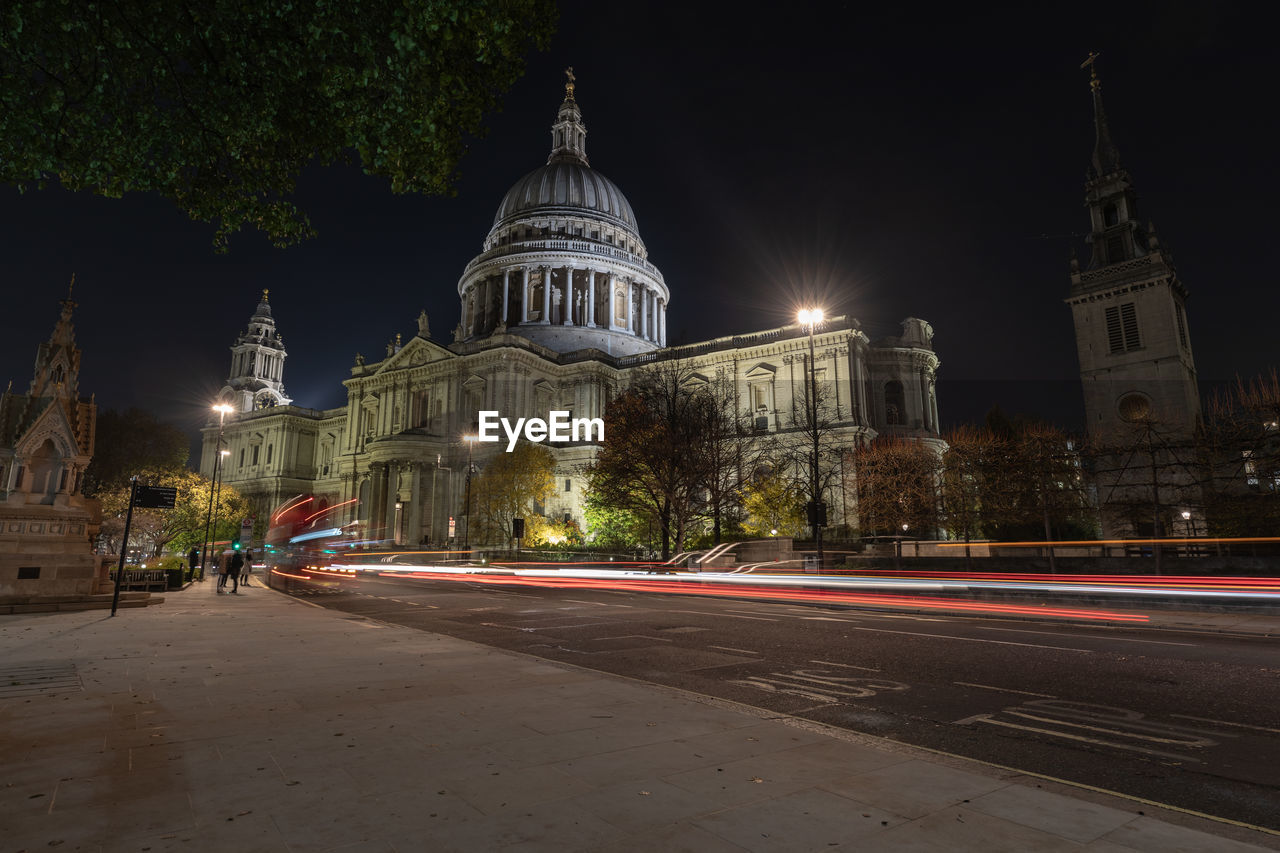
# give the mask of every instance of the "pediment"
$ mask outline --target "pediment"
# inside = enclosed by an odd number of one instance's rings
[[[710,378],[703,374],[695,372],[691,374],[683,380],[681,384],[685,387],[699,388],[707,385],[711,382]]]
[[[771,380],[776,376],[777,368],[772,364],[761,362],[753,367],[744,374],[745,378],[752,380]]]
[[[454,353],[434,342],[420,337],[414,337],[396,353],[380,363],[375,371],[375,375],[397,370],[416,367],[443,360],[456,357]]]

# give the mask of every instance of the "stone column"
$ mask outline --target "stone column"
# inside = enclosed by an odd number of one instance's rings
[[[543,273],[543,295],[542,316],[540,320],[540,324],[550,324],[551,292],[551,268],[547,266],[539,268]]]
[[[400,462],[390,462],[387,466],[387,473],[384,498],[385,505],[384,509],[385,527],[384,538],[393,539],[396,532],[396,514],[395,503],[397,503]]]
[[[510,269],[503,269],[502,278],[502,294],[501,323],[504,329],[508,322],[510,274]]]
[[[610,273],[608,277],[608,294],[606,303],[606,307],[608,319],[607,327],[611,330],[617,329],[615,311],[614,307],[615,303],[617,286],[617,280],[615,275]]]
[[[416,548],[420,546],[422,535],[423,507],[421,497],[422,463],[414,462],[407,465],[411,475],[411,495],[407,510],[408,516],[406,527],[406,543],[409,547]]]
[[[369,538],[380,538],[381,526],[384,520],[385,480],[385,473],[386,467],[384,463],[375,463],[370,466],[369,486],[368,533]]]
[[[667,345],[666,314],[666,307],[665,300],[659,299],[658,311],[659,329],[659,344],[664,347]]]
[[[530,294],[529,287],[529,268],[526,266],[522,268],[522,280],[521,284],[522,290],[521,319],[521,323],[529,323],[529,298]],[[432,534],[434,538],[434,530]]]
[[[648,291],[647,287],[641,286],[640,291],[640,297],[639,336],[643,339],[647,339],[647,335]]]
[[[573,275],[574,267],[571,265],[565,265],[565,274],[564,297],[563,304],[564,308],[563,313],[564,314],[563,325],[572,326],[574,322],[573,317]]]
[[[633,284],[629,279],[626,284],[626,331],[634,333],[635,328],[633,304]]]
[[[592,269],[588,271],[588,296],[586,326],[591,327],[595,327],[595,314],[594,309],[596,297],[595,284],[596,271]]]

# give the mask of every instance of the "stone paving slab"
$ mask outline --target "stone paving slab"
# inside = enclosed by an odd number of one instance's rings
[[[165,605],[108,615],[97,612],[10,615],[0,618],[0,642],[5,667],[60,666],[59,689],[0,698],[0,851],[237,851],[347,853],[414,851],[744,851],[801,850],[1163,851],[1241,851],[1280,848],[1277,838],[1176,815],[1121,799],[1040,784],[1028,777],[676,691],[311,606],[260,587],[218,597],[206,583],[170,595]]]

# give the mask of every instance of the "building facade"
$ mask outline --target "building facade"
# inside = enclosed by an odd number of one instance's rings
[[[83,475],[93,455],[96,423],[96,403],[79,397],[78,376],[82,352],[76,347],[72,315],[75,304],[69,291],[52,334],[38,349],[32,380],[25,394],[12,393],[12,382],[0,399],[0,599],[20,599],[58,596],[83,597],[96,592],[98,560],[91,549],[101,521],[98,503],[82,496]]]
[[[588,164],[585,130],[571,75],[552,130],[552,148],[546,163],[519,179],[502,200],[479,255],[466,266],[458,284],[461,316],[447,343],[433,338],[425,310],[417,319],[417,333],[406,342],[398,335],[379,362],[357,356],[346,380],[347,405],[324,412],[291,405],[283,389],[284,352],[265,295],[233,349],[231,376],[222,396],[236,408],[221,433],[226,459],[222,480],[247,496],[262,513],[299,494],[315,494],[339,525],[358,521],[366,537],[408,545],[461,541],[460,515],[468,470],[478,469],[504,445],[467,443],[462,437],[476,430],[479,410],[495,410],[511,420],[563,410],[575,418],[603,418],[606,403],[628,385],[634,372],[659,361],[677,359],[696,382],[725,381],[733,387],[743,412],[762,436],[794,431],[794,413],[802,412],[809,343],[808,328],[794,325],[676,347],[667,347],[666,318],[671,293],[660,270],[650,261],[631,206],[615,184]],[[941,448],[935,381],[939,364],[929,323],[909,317],[899,336],[871,341],[852,317],[828,320],[815,332],[815,368],[839,441],[850,448],[883,433],[919,437]],[[594,459],[598,446],[585,441],[548,445],[557,457],[556,496],[544,506],[547,517],[582,521],[584,467]],[[827,496],[830,523],[856,525],[856,510],[838,485]],[[205,429],[201,471],[212,476],[220,437],[216,423]]]
[[[1178,275],[1170,254],[1160,245],[1154,226],[1140,219],[1133,179],[1121,165],[1103,106],[1100,82],[1091,56],[1088,62],[1097,136],[1085,187],[1085,202],[1090,218],[1090,258],[1085,268],[1072,259],[1068,299],[1074,322],[1089,438],[1099,450],[1096,476],[1105,537],[1165,534],[1174,527],[1165,516],[1177,507],[1196,504],[1194,458],[1190,444],[1200,424],[1201,405],[1187,310],[1188,291]]]

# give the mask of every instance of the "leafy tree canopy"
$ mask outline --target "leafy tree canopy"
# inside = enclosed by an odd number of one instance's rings
[[[152,413],[138,409],[129,409],[122,414],[112,410],[101,411],[97,417],[94,454],[86,473],[85,493],[92,496],[108,490],[127,488],[129,478],[144,470],[170,472],[184,470],[189,456],[189,437],[177,427],[159,421]]]
[[[123,0],[87,4],[69,0],[15,0],[0,11],[0,180],[23,189],[56,183],[117,198],[127,192],[155,192],[172,201],[193,219],[216,224],[215,245],[224,252],[230,235],[250,224],[282,247],[314,234],[307,217],[289,200],[302,169],[312,162],[328,164],[357,154],[366,172],[390,179],[393,192],[448,193],[468,138],[481,135],[483,117],[522,73],[528,47],[546,48],[556,19],[551,0],[352,0],[293,3],[263,0]]]

